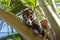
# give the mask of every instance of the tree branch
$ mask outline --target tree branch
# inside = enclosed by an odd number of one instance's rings
[[[31,31],[33,30],[28,29],[27,26],[22,23],[22,20],[12,13],[10,12],[6,12],[1,9],[0,10],[0,18],[1,18],[7,22],[8,23],[14,28],[21,34],[27,38],[29,40],[41,40],[43,39],[38,36],[34,36],[36,35]]]

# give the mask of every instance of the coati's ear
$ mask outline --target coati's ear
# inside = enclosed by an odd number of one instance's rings
[[[35,11],[31,8],[27,9],[33,12]]]
[[[35,11],[31,8],[28,9],[31,11],[31,14],[35,13],[33,12]]]
[[[23,10],[23,13],[31,13],[31,14],[35,11],[31,8],[27,8]]]
[[[33,15],[34,14],[34,10],[31,8],[27,8],[23,10],[22,15],[22,16],[26,15],[28,18],[29,14]]]
[[[23,13],[29,14],[28,13],[32,12],[32,9],[31,8],[27,8],[23,10]]]

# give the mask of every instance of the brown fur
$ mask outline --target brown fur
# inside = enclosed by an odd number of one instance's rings
[[[51,27],[50,22],[49,24],[48,20],[42,20],[41,23],[42,27],[44,30],[46,34],[45,35],[45,39],[46,37],[47,36],[49,40],[56,40],[56,35],[54,31]]]
[[[40,21],[36,16],[33,10],[29,8],[30,9],[27,9],[23,10],[23,15],[22,13],[24,23],[29,26],[29,27],[33,29],[33,33],[34,32],[37,34],[41,34],[42,35],[41,31],[42,33],[42,28],[40,22]],[[32,18],[29,17],[32,16]],[[32,20],[31,21],[31,19],[32,19]],[[44,35],[44,32],[43,33]]]

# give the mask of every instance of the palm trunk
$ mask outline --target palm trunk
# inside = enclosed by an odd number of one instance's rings
[[[45,14],[47,17],[52,26],[52,27],[55,31],[57,36],[57,40],[60,40],[60,22],[59,24],[60,20],[60,19],[57,17],[56,12],[53,6],[55,5],[52,6],[52,7],[44,0],[39,0],[39,4],[45,13]],[[52,1],[53,0],[49,1],[53,4]]]

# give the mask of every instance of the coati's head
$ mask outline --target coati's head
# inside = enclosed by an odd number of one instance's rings
[[[35,15],[33,10],[30,8],[23,10],[22,16],[23,18],[23,22],[24,20],[25,24],[32,25],[32,21],[35,19]]]

